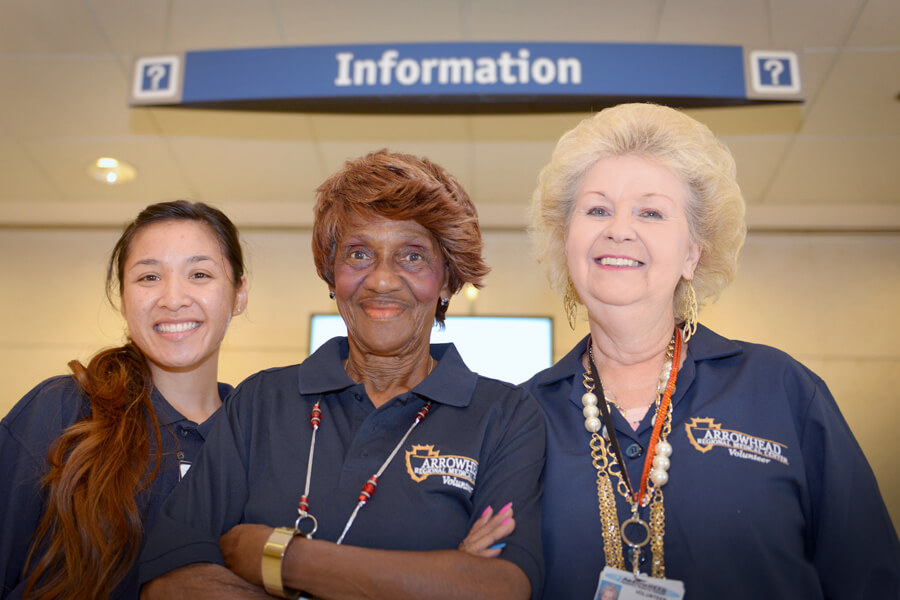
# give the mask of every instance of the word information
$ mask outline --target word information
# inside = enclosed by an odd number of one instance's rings
[[[401,58],[398,49],[386,49],[377,61],[372,59],[357,59],[352,52],[341,52],[336,54],[338,72],[333,84],[337,86],[389,86],[394,80],[402,86],[420,85],[490,85],[501,84],[506,85],[527,84],[532,81],[540,85],[559,84],[581,85],[582,79],[582,65],[580,60],[572,57],[553,59],[541,56],[532,61],[529,49],[521,48],[515,57],[508,51],[500,52],[499,57],[460,57],[415,59],[411,58]]]

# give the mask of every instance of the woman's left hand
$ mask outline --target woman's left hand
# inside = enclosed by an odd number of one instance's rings
[[[500,542],[514,531],[515,524],[511,502],[501,509],[497,514],[493,514],[493,509],[489,506],[473,525],[468,535],[460,544],[458,549],[472,555],[487,558],[494,558],[501,555],[505,543]]]
[[[273,531],[272,527],[259,524],[238,524],[220,538],[220,548],[224,558],[226,567],[247,581],[255,585],[262,586],[261,565],[263,550],[268,539]]]

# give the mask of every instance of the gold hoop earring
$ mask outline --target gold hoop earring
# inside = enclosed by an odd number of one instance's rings
[[[575,290],[573,282],[569,278],[566,288],[563,300],[568,323],[571,329],[575,330],[577,319],[577,293]]]
[[[683,341],[686,343],[696,332],[699,319],[699,307],[694,288],[693,289],[692,280],[686,280],[687,284],[684,291],[684,300],[685,310],[683,326]]]

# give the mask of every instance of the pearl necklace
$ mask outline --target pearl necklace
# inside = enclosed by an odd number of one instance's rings
[[[633,489],[621,454],[606,402],[600,409],[594,389],[594,378],[596,373],[590,340],[588,347],[588,358],[591,368],[583,374],[586,392],[582,397],[585,427],[591,434],[592,462],[597,471],[597,481],[599,508],[603,528],[604,550],[608,565],[624,569],[622,541],[630,547],[633,573],[638,574],[641,548],[649,542],[653,556],[651,574],[655,577],[664,577],[663,539],[665,515],[661,488],[669,481],[668,470],[671,464],[672,446],[666,441],[671,429],[671,398],[674,393],[683,344],[677,328],[667,349],[667,359],[663,366],[666,382],[665,387],[657,393],[654,427],[638,491]],[[632,516],[619,526],[610,473],[618,479],[617,490],[631,505]],[[625,531],[631,525],[644,530],[644,540],[634,541]],[[650,504],[649,524],[639,517],[639,509]],[[608,427],[600,420],[601,411]],[[598,376],[597,383],[603,388]]]

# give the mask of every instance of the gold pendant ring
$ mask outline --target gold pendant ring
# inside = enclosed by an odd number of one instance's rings
[[[629,546],[633,548],[640,548],[648,544],[650,537],[650,529],[648,523],[634,515],[622,523],[620,529],[622,540]],[[626,535],[626,529],[630,524],[634,524],[643,528],[645,532],[645,538],[639,543],[633,541]]]

